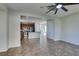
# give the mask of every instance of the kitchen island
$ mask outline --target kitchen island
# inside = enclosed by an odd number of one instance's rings
[[[40,38],[40,32],[28,32],[28,39],[36,38]],[[27,34],[24,34],[24,38],[27,38]],[[25,33],[27,33],[26,31]]]

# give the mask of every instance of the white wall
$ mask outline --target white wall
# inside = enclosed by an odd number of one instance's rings
[[[79,45],[79,13],[74,13],[76,14],[71,15],[58,19],[54,19],[53,23],[52,21],[48,21],[48,36],[49,38],[53,38],[55,41],[60,40],[61,40],[72,43],[73,44]],[[53,27],[53,25],[54,25],[54,26]]]
[[[54,19],[52,20],[48,20],[47,25],[47,35],[49,39],[53,39],[53,40],[57,41],[61,39],[61,23],[60,19]]]
[[[79,13],[76,14],[75,14],[65,17],[61,18],[62,28],[62,36],[61,34],[62,38],[60,38],[64,41],[65,41],[75,44],[79,45]]]
[[[55,30],[54,34],[55,32],[54,37],[55,42],[56,41],[61,40],[61,35],[62,31],[61,30],[61,24],[62,26],[61,21],[60,19],[55,19],[54,22],[55,28],[54,26]]]
[[[60,40],[61,40],[72,43],[73,44],[79,45],[79,13],[74,13],[76,14],[71,15],[58,19],[54,19],[54,21],[53,22],[48,20],[47,27],[48,25],[47,31],[48,29],[47,34],[48,32],[48,38],[51,38],[55,40],[55,41]]]
[[[48,20],[47,23],[47,37],[50,39],[54,39],[55,29],[54,20]]]
[[[8,14],[9,26],[9,47],[8,45],[9,48],[16,47],[20,46],[20,23],[19,19],[20,21],[18,14],[15,12],[11,11],[10,10]]]
[[[7,10],[5,6],[1,4],[0,5],[0,52],[6,51],[8,49],[7,44]]]
[[[35,32],[40,32],[40,24],[42,21],[41,22],[37,21],[36,23],[35,21]]]

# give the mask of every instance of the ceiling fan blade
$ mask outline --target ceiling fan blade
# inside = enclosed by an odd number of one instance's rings
[[[52,5],[48,6],[43,6],[39,8],[41,8],[48,7],[46,8],[54,7],[56,5]]]
[[[60,8],[67,12],[69,10],[65,8],[66,7],[62,7]]]
[[[60,3],[58,4],[69,5],[74,5],[79,4],[79,3]]]
[[[57,8],[54,14],[56,14],[58,10]]]
[[[49,7],[54,7],[56,5],[49,5],[51,6],[46,6]]]
[[[47,13],[48,13],[53,10],[55,9],[55,7],[46,12]]]

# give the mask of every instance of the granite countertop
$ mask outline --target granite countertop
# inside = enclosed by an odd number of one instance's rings
[[[41,33],[39,32],[28,32],[31,33]]]
[[[41,33],[39,32],[28,32],[31,33]],[[27,32],[28,31],[22,30],[19,31]]]

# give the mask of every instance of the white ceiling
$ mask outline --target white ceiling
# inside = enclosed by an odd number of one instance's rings
[[[52,3],[8,3],[6,4],[5,4],[8,9],[13,10],[20,11],[24,11],[30,13],[41,15],[46,15],[45,12],[48,11],[46,8],[40,8],[41,6],[45,6],[52,5]],[[61,9],[58,11],[56,15],[54,15],[54,11],[49,13],[48,16],[52,16],[61,17],[72,14],[78,12],[79,12],[79,4],[75,5],[63,6],[66,7],[68,10],[68,12],[65,12]]]

